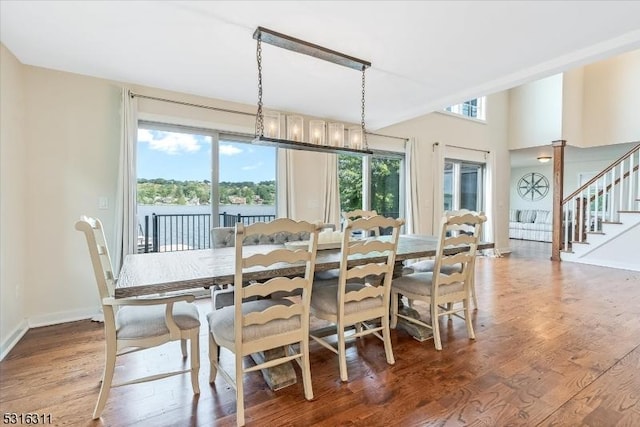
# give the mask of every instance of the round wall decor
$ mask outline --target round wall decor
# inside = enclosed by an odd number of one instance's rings
[[[518,182],[518,193],[520,197],[528,201],[535,201],[543,199],[547,195],[550,186],[549,182],[545,176],[539,173],[533,172],[524,175]]]

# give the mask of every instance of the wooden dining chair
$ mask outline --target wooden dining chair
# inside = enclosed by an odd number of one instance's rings
[[[411,264],[408,268],[414,272],[432,272],[436,261],[432,259],[427,260],[422,260]],[[469,286],[471,292],[474,308],[477,309],[478,305],[475,283],[475,257],[469,268],[470,271]],[[479,241],[483,227],[474,227],[476,225],[460,224],[455,232],[459,233],[461,232],[475,234]],[[460,272],[462,267],[459,263],[454,265],[442,265],[441,270],[443,273],[449,275],[456,272]],[[469,213],[479,215],[482,219],[482,223],[486,222],[486,217],[483,212],[478,213],[465,209],[456,211],[458,215],[465,213]],[[455,226],[451,228],[454,231]]]
[[[484,215],[469,211],[464,212],[449,212],[443,216],[440,226],[439,237],[433,269],[429,272],[416,272],[395,278],[391,287],[391,327],[395,329],[399,317],[412,323],[426,327],[432,330],[436,349],[441,351],[442,347],[439,330],[439,317],[443,316],[452,315],[463,318],[466,323],[469,339],[475,339],[469,308],[471,291],[471,273],[477,249],[479,230],[481,224],[487,219]],[[412,301],[419,300],[430,304],[430,319],[431,323],[399,313],[398,304],[401,294]],[[473,233],[461,232],[461,228],[473,227]],[[460,316],[461,311],[464,315]]]
[[[99,418],[106,404],[110,388],[160,379],[185,373],[191,373],[191,383],[194,394],[199,394],[198,374],[199,370],[199,331],[200,327],[199,314],[196,306],[190,303],[196,298],[192,295],[187,295],[153,298],[113,298],[116,282],[101,220],[83,216],[75,225],[76,229],[84,233],[86,239],[104,314],[105,348],[106,359],[99,396],[93,415],[94,420]],[[112,384],[117,356],[162,345],[169,342],[180,340],[183,358],[187,357],[187,340],[190,340],[190,369],[181,370],[157,374],[135,379],[117,384]]]
[[[341,248],[341,256],[339,278],[336,284],[314,287],[311,300],[311,312],[313,316],[335,324],[337,339],[337,348],[328,340],[323,330],[311,331],[311,337],[320,344],[338,355],[341,381],[348,381],[346,358],[347,327],[356,326],[356,331],[348,337],[355,338],[371,334],[383,340],[387,362],[391,364],[395,364],[390,337],[389,314],[390,290],[400,229],[403,223],[400,219],[387,218],[378,215],[369,217],[346,221]],[[369,230],[379,227],[392,229],[391,236],[376,236],[355,240],[350,239],[352,231]],[[352,267],[348,267],[348,261],[377,252],[380,256]]]
[[[342,211],[342,217],[345,222],[349,220],[353,220],[361,218],[369,218],[378,215],[377,210],[367,210],[358,209],[351,211]],[[360,230],[363,231],[370,232],[377,236],[381,235],[380,234],[380,229],[375,227],[369,230]]]
[[[327,283],[336,283],[339,277],[339,269],[333,269],[317,272],[315,276],[317,286],[323,286]],[[351,211],[344,211],[341,215],[343,219],[343,228],[347,221],[362,218],[369,218],[378,214],[374,209],[370,211],[359,209]],[[380,235],[380,231],[378,227],[371,230],[362,230],[363,233],[369,234]]]
[[[301,366],[305,398],[311,400],[313,396],[309,358],[309,308],[316,257],[319,224],[281,218],[268,223],[255,223],[250,225],[236,224],[235,247],[234,305],[212,311],[207,317],[209,324],[209,338],[210,382],[214,382],[218,372],[236,389],[237,412],[237,425],[242,426],[245,422],[244,411],[243,374],[296,360]],[[305,246],[277,246],[263,251],[264,246],[247,246],[242,244],[243,239],[252,235],[271,236],[286,233],[308,233],[309,238]],[[285,272],[292,264],[305,264],[305,273],[303,277],[277,277],[264,281],[258,279],[247,282],[245,275],[247,271],[276,264]],[[247,355],[281,347],[288,348],[284,355],[250,367],[244,367],[243,358]],[[227,373],[219,363],[220,346],[235,354],[235,373]],[[277,294],[290,293],[301,290],[301,298],[278,298]],[[261,299],[248,301],[256,297]]]

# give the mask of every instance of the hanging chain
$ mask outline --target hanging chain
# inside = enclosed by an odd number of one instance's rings
[[[368,148],[366,132],[365,127],[365,72],[366,68],[364,65],[362,68],[362,87],[361,110],[361,125],[362,135],[363,149],[367,150]]]
[[[262,83],[262,57],[261,38],[259,35],[257,38],[257,53],[256,51],[258,70],[258,105],[256,117],[255,137],[262,137],[264,134],[264,120],[263,109],[262,94],[263,90]]]

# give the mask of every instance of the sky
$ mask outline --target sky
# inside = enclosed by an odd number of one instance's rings
[[[158,178],[181,180],[211,181],[211,136],[160,131],[144,129],[139,129],[138,134],[137,167],[137,178],[153,179]],[[236,182],[245,181],[259,182],[275,180],[276,154],[276,149],[272,147],[256,146],[250,144],[224,141],[220,141],[219,152],[220,181]]]

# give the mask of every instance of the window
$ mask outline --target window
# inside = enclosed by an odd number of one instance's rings
[[[486,97],[480,97],[482,98],[477,98],[466,101],[460,104],[458,104],[445,108],[446,111],[464,116],[481,120],[486,120],[485,113],[485,107]]]
[[[392,153],[377,153],[372,156],[340,155],[338,167],[341,211],[349,211],[357,209],[374,210],[383,216],[402,217],[403,211],[404,179],[403,181],[404,156]]]
[[[222,134],[212,130],[186,127],[140,121],[137,148],[137,210],[139,227],[138,246],[140,252],[187,250],[211,247],[210,232],[211,227],[234,225],[237,220],[247,223],[275,218],[276,159],[275,148],[249,145],[250,136]]]
[[[444,166],[444,211],[453,210],[467,209],[475,211],[483,211],[484,164],[482,164],[446,159]]]

